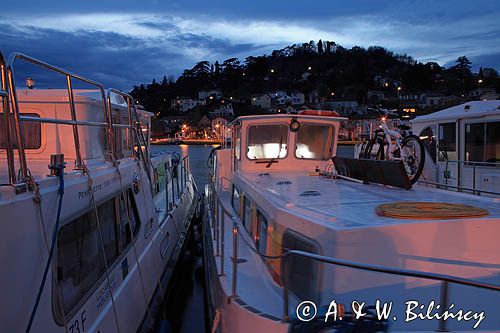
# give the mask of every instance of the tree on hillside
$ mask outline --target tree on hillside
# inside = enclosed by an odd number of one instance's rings
[[[323,54],[323,44],[321,38],[318,43],[318,54]]]

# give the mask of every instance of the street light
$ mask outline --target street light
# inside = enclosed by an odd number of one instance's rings
[[[311,71],[312,69],[311,65],[310,67],[309,65],[308,70]]]
[[[273,73],[274,73],[274,69],[271,69],[270,72]]]

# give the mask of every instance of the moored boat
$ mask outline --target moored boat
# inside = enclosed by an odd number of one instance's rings
[[[215,151],[212,160],[212,182],[205,187],[204,246],[207,288],[214,330],[224,332],[311,332],[355,328],[360,332],[395,331],[440,331],[500,330],[500,322],[494,311],[500,306],[498,273],[500,246],[495,237],[500,230],[500,209],[497,200],[416,185],[412,187],[401,161],[364,161],[336,158],[337,136],[342,118],[311,113],[298,115],[240,116],[232,125],[232,147]],[[362,312],[373,314],[354,321],[349,313],[358,310],[353,301],[363,303]],[[374,315],[381,303],[391,304],[390,315],[384,319]],[[455,313],[458,308],[470,311],[468,320],[458,320],[456,315],[445,318],[444,314]],[[325,314],[333,309],[331,304],[337,304],[337,320]],[[341,166],[350,166],[349,176],[341,172]],[[423,316],[409,317],[408,310],[413,314],[421,311]]]
[[[6,63],[0,53],[1,78],[0,97],[3,101],[0,124],[0,180],[0,218],[4,227],[1,237],[0,261],[5,268],[0,275],[2,299],[1,303],[0,328],[2,332],[34,331],[39,332],[123,332],[148,331],[154,326],[162,297],[168,289],[172,272],[183,246],[196,206],[196,186],[189,170],[189,157],[178,158],[169,154],[151,154],[149,146],[151,112],[136,109],[133,97],[116,89],[106,89],[99,83],[19,53],[12,54]],[[62,75],[66,80],[68,89],[33,89],[32,85],[22,92],[15,85],[14,69],[16,61],[24,61]],[[91,90],[72,89],[77,80],[93,86]]]

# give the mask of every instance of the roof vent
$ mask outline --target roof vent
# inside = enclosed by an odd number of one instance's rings
[[[470,110],[471,106],[468,104],[467,103],[464,107],[465,112],[466,111]]]
[[[286,181],[279,181],[275,184],[278,185],[288,185],[292,184],[292,182],[288,180],[284,180]]]
[[[305,191],[301,193],[300,196],[305,197],[314,197],[322,195],[317,191]]]

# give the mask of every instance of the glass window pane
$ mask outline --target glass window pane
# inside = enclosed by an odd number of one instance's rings
[[[485,141],[484,143],[485,135],[484,129],[486,124],[482,123],[476,123],[474,124],[466,124],[465,129],[465,161],[484,161]]]
[[[240,205],[239,207],[240,201],[240,196],[239,191],[236,186],[233,186],[232,205],[233,208],[237,215],[238,216],[240,216]]]
[[[442,161],[454,160],[458,160],[456,148],[456,123],[446,123],[444,124],[439,124],[439,160]]]
[[[436,159],[436,142],[435,137],[433,131],[431,127],[425,127],[421,132],[419,136],[419,137],[423,142],[426,150],[432,158],[434,162]]]
[[[41,146],[41,123],[35,122],[22,121],[22,125],[24,146],[24,149],[39,149]],[[6,137],[5,122],[4,115],[0,113],[0,149],[6,149]],[[10,114],[11,136],[10,135],[12,147],[17,149],[17,138],[15,134],[15,130],[14,119],[12,114]],[[40,117],[38,114],[30,113],[21,113],[21,116]]]
[[[251,234],[251,208],[250,201],[247,196],[244,196],[244,210],[243,223],[247,231]]]
[[[485,162],[500,162],[500,122],[492,122],[490,123],[486,123],[486,135],[485,156]]]
[[[64,312],[68,313],[97,281],[104,274],[105,265],[102,248],[103,249],[109,266],[118,255],[118,248],[116,230],[116,220],[114,198],[100,205],[97,209],[103,244],[101,242],[95,211],[92,210],[62,227],[59,231],[57,245],[57,267],[58,275],[57,280],[63,300]]]
[[[267,244],[267,232],[268,222],[266,217],[259,211],[257,211],[257,221],[259,230],[258,231],[258,235],[257,242],[256,246],[260,253],[265,254],[266,254]]]
[[[295,152],[295,157],[303,159],[312,159],[327,160],[332,156],[333,136],[333,127],[326,125],[302,124],[297,134],[297,144]]]
[[[247,157],[250,159],[262,159],[283,158],[287,155],[288,132],[288,125],[282,124],[271,124],[269,125],[260,125],[250,126],[248,130],[248,142]]]

